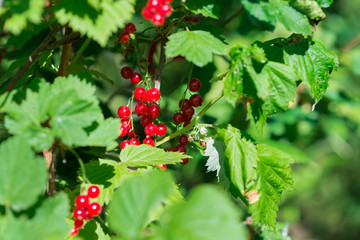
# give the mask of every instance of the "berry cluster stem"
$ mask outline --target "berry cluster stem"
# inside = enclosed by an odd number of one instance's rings
[[[79,163],[82,174],[83,180],[86,183],[90,183],[90,182],[86,176],[86,172],[84,164],[82,160],[76,151],[72,148],[68,148],[69,151],[75,156]]]
[[[207,110],[223,97],[223,91],[222,93],[207,104],[195,118],[191,121],[189,125],[186,126],[186,127],[179,130],[164,138],[156,143],[156,147],[167,142],[172,139],[177,137],[190,130],[196,123],[206,112]]]

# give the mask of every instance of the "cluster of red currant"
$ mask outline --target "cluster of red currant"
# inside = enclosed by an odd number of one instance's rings
[[[154,25],[157,26],[161,26],[165,23],[165,18],[170,16],[172,13],[172,9],[171,4],[172,0],[148,0],[146,7],[142,10],[142,15],[144,19],[151,20]]]
[[[121,69],[121,73],[122,77],[126,79],[130,79],[132,83],[136,85],[137,84],[141,81],[142,81],[142,75],[140,73],[134,72],[133,71],[130,67],[126,66]]]
[[[129,42],[130,40],[130,34],[134,33],[136,30],[135,25],[132,23],[127,23],[125,26],[125,32],[121,33],[119,36],[119,41],[124,44]]]
[[[75,200],[76,208],[73,213],[73,215],[75,220],[74,224],[74,228],[71,229],[71,235],[74,236],[78,234],[78,229],[82,227],[84,223],[84,220],[90,220],[94,217],[98,216],[101,212],[102,208],[99,203],[95,202],[90,203],[90,199],[93,198],[93,199],[98,197],[100,193],[100,188],[94,185],[88,188],[87,195],[81,195],[77,196]]]

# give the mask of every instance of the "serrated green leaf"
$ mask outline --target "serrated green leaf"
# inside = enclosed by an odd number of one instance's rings
[[[12,1],[9,7],[10,17],[5,20],[4,29],[18,36],[26,27],[28,22],[36,24],[40,23],[43,9],[45,5],[45,0],[23,0],[21,1]]]
[[[150,166],[154,165],[169,164],[174,164],[180,162],[184,158],[191,158],[191,156],[185,155],[181,153],[177,152],[166,152],[160,148],[155,148],[145,144],[141,144],[140,146],[130,146],[125,147],[125,149],[120,152],[120,159],[125,166],[134,167]]]
[[[293,160],[290,156],[279,150],[273,147],[271,147],[265,144],[259,144],[257,147],[259,159],[256,171],[257,175],[256,184],[253,189],[246,194],[249,201],[249,212],[252,214],[255,224],[259,222],[264,225],[270,226],[274,228],[276,223],[278,204],[280,202],[282,193],[285,190],[289,191],[294,189],[291,167]]]
[[[276,227],[275,230],[270,228],[266,226],[261,226],[261,235],[263,238],[263,240],[291,240],[291,238],[289,235],[289,228],[288,224],[280,223],[276,223]]]
[[[95,130],[91,132],[88,138],[88,146],[106,146],[106,150],[108,151],[113,149],[118,146],[118,143],[115,141],[118,137],[120,133],[120,127],[121,123],[119,119],[109,118],[108,119],[101,121]]]
[[[222,192],[211,186],[201,186],[193,190],[190,194],[186,202],[172,206],[165,212],[159,221],[159,226],[157,230],[156,235],[152,238],[157,240],[164,239],[180,240],[184,239],[191,240],[215,240],[222,239],[226,240],[241,239],[247,239],[247,234],[245,229],[241,224],[239,211],[227,197]]]
[[[325,18],[326,17],[325,13],[324,13],[316,0],[290,0],[290,5],[294,7],[294,8],[308,16],[311,19],[317,21],[319,21]]]
[[[322,8],[326,8],[330,6],[333,2],[333,0],[317,0],[317,1]]]
[[[31,149],[30,145],[20,137],[12,137],[0,145],[0,204],[9,206],[16,211],[23,210],[34,204],[40,194],[45,190],[47,179],[47,173],[45,159],[35,156]],[[31,181],[26,181],[23,179],[31,179]]]
[[[306,16],[299,12],[289,5],[288,1],[276,0],[267,0],[269,1],[262,0],[258,0],[254,1],[250,0],[242,0],[242,4],[248,13],[260,21],[264,22],[270,25],[274,29],[277,23],[281,23],[287,30],[297,33],[303,34],[307,36],[311,36],[313,34],[311,26]]]
[[[187,61],[191,62],[197,66],[202,67],[209,63],[213,61],[213,55],[216,54],[222,55],[224,52],[225,44],[208,32],[197,30],[199,31],[181,31],[173,34],[169,36],[169,40],[167,43],[165,52],[167,57],[175,57],[180,55],[185,57]]]
[[[115,192],[114,198],[110,205],[108,218],[111,229],[112,229],[123,237],[130,239],[138,239],[141,235],[143,230],[148,222],[150,216],[149,215],[151,210],[159,206],[165,199],[168,196],[172,193],[172,186],[173,182],[169,174],[157,171],[152,171],[148,172],[144,172],[143,174],[130,177],[125,180]]]
[[[99,222],[93,221],[89,221],[84,224],[83,228],[79,229],[79,234],[78,236],[83,238],[85,240],[111,240],[111,237],[107,234],[104,231],[102,227]]]
[[[56,5],[56,10],[55,15],[59,22],[64,25],[68,23],[72,29],[88,36],[98,42],[102,46],[104,47],[111,36],[114,33],[120,28],[124,26],[126,22],[130,20],[134,12],[134,0],[117,0],[95,1],[79,0],[75,1],[71,0],[63,0]]]
[[[195,14],[200,14],[206,17],[210,17],[215,19],[219,19],[220,15],[220,8],[218,4],[215,0],[200,0],[192,1],[194,0],[189,0],[185,3],[188,9]]]
[[[231,184],[237,191],[233,193],[236,197],[245,192],[249,185],[255,178],[255,169],[257,165],[258,158],[256,149],[254,145],[250,142],[243,138],[239,130],[229,125],[226,131],[224,138],[225,146],[226,146],[225,155],[224,166],[226,174]]]

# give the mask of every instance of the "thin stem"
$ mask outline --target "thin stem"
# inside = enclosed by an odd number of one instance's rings
[[[344,46],[341,49],[342,52],[345,52],[350,50],[357,46],[360,42],[360,33],[358,34],[349,42]]]
[[[69,64],[69,58],[70,56],[72,43],[65,43],[67,44],[63,44],[63,48],[62,48],[60,65],[59,67],[58,76],[66,76],[68,64]],[[71,32],[70,28],[66,27],[65,29],[65,33],[64,38],[69,37],[67,36],[71,35],[70,30]]]
[[[86,172],[84,164],[82,160],[76,151],[72,148],[68,148],[69,151],[75,156],[79,163],[81,169],[83,180],[85,183],[89,183],[90,185],[90,182],[86,176]]]
[[[167,142],[172,139],[177,137],[190,130],[196,123],[206,112],[207,110],[223,97],[223,93],[221,93],[221,94],[207,104],[195,118],[185,127],[175,132],[156,143],[156,147]]]
[[[80,153],[87,154],[89,154],[97,157],[102,158],[108,159],[115,160],[119,161],[119,156],[114,154],[115,155],[113,155],[109,153],[105,153],[101,154],[102,153],[96,153],[91,151],[85,150],[80,150]]]
[[[88,46],[91,42],[91,39],[89,38],[87,38],[80,48],[76,53],[72,60],[71,66],[72,64],[72,66],[76,64],[76,63],[79,59]]]
[[[232,15],[221,24],[221,27],[224,27],[225,26],[241,14],[244,10],[244,8],[242,7]]]

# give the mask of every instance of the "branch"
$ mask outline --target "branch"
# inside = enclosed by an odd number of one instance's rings
[[[159,62],[158,69],[155,79],[155,87],[159,89],[160,89],[161,80],[162,74],[165,64],[166,60],[165,51],[165,45],[167,41],[167,38],[162,38],[161,41],[161,45],[160,58]]]
[[[205,114],[208,109],[212,106],[219,100],[223,97],[223,93],[221,93],[221,94],[206,105],[201,111],[190,123],[190,124],[183,128],[178,131],[177,131],[166,137],[156,143],[156,147],[169,141],[170,140],[179,136],[193,128],[193,127],[200,118]]]
[[[244,10],[244,8],[242,7],[232,15],[222,23],[221,22],[221,27],[223,27],[229,23],[241,14]]]
[[[357,46],[360,42],[360,33],[358,34],[349,42],[344,46],[341,49],[342,52],[345,52],[350,50]]]
[[[72,43],[67,43],[63,45],[62,53],[61,54],[61,59],[58,74],[60,76],[66,76],[68,63],[69,63],[69,58],[70,56]],[[71,29],[67,27],[65,29],[65,38],[71,35],[71,33],[70,35]]]
[[[79,32],[74,32],[70,34],[65,36],[64,38],[60,40],[55,42],[48,45],[47,49],[53,49],[62,45],[75,42],[81,40]]]
[[[49,34],[32,54],[25,63],[18,71],[14,77],[7,86],[6,89],[2,92],[10,91],[13,89],[16,84],[26,72],[32,64],[35,61],[42,51],[46,50],[49,44],[55,36],[56,34],[60,29],[61,28],[60,24],[57,24],[52,30]]]

